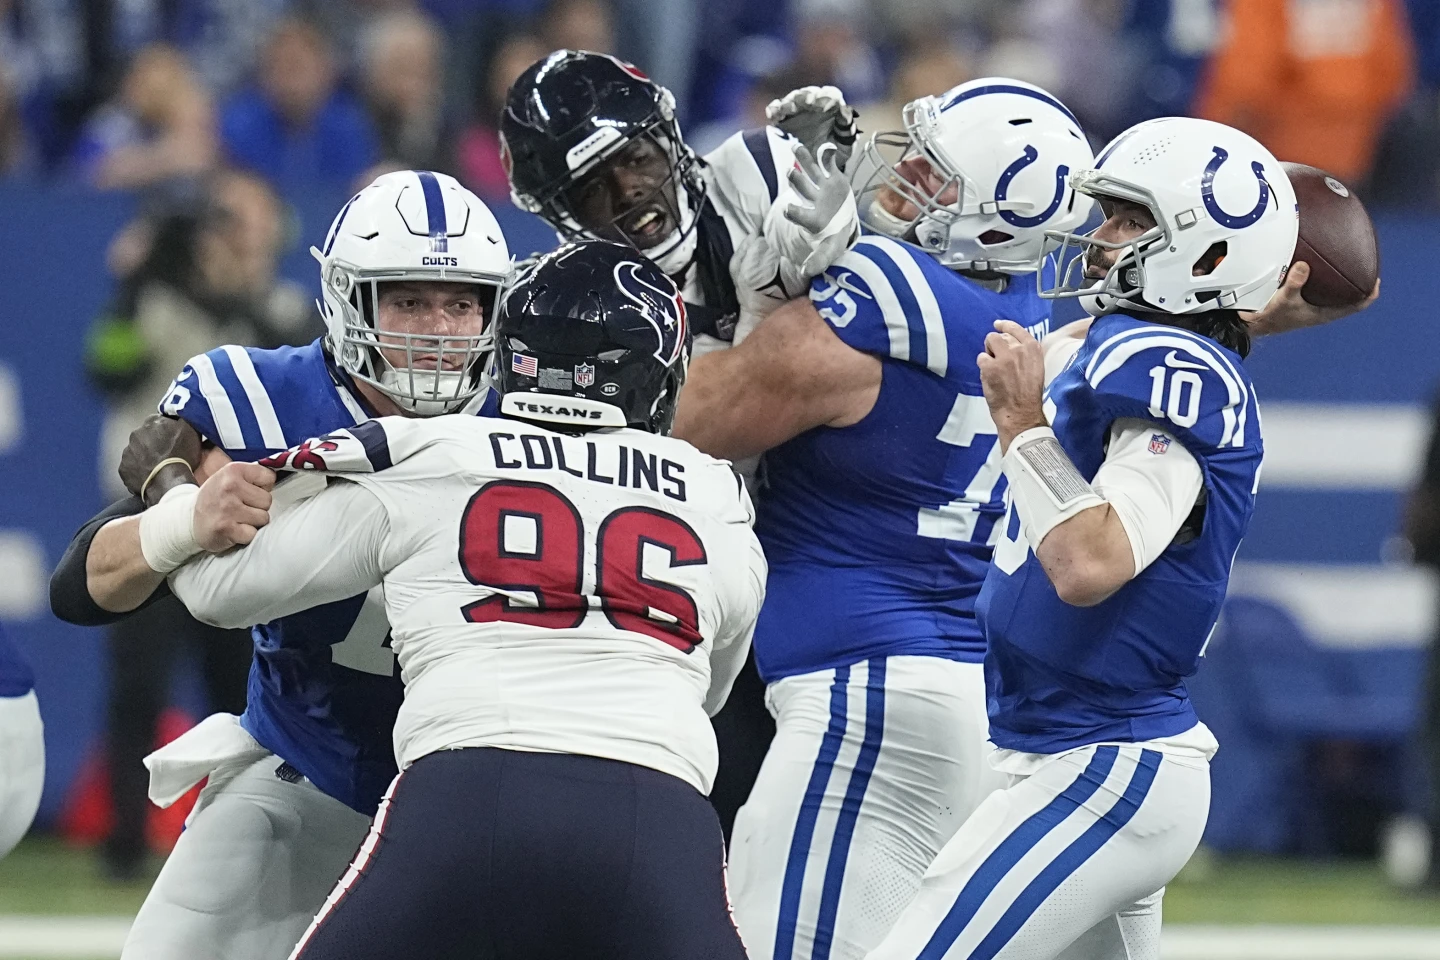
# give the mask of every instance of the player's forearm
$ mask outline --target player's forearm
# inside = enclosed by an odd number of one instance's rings
[[[1087,607],[1097,605],[1110,597],[1135,575],[1134,553],[1127,533],[1115,509],[1107,502],[1082,511],[1052,528],[1045,536],[1036,550],[1036,555],[1061,600],[1074,606]]]
[[[146,561],[141,547],[140,534],[141,515],[109,521],[96,535],[85,558],[86,587],[97,607],[112,613],[133,612],[165,581],[165,575],[152,569]]]

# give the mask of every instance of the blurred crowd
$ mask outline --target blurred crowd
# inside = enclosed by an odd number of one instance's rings
[[[699,149],[762,119],[765,102],[795,85],[824,82],[842,87],[873,131],[898,123],[898,104],[976,76],[1009,75],[1047,86],[1073,107],[1098,143],[1146,117],[1189,112],[1241,126],[1285,158],[1321,166],[1388,205],[1440,208],[1440,2],[1426,0],[0,0],[0,178],[76,181],[104,189],[150,188],[229,166],[252,172],[286,193],[322,181],[355,185],[385,167],[425,167],[453,173],[487,199],[503,200],[507,192],[494,125],[506,88],[528,63],[558,46],[594,49],[630,58],[677,94],[685,127]]]

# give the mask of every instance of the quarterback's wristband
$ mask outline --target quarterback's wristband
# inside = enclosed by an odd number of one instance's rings
[[[141,551],[148,566],[157,573],[168,574],[202,551],[194,536],[194,504],[200,488],[193,484],[185,484],[168,490],[158,503],[141,514],[139,529]]]
[[[1008,480],[1025,535],[1032,549],[1037,550],[1046,535],[1056,526],[1082,511],[1106,503],[1076,469],[1049,426],[1030,428],[1013,438],[1002,462],[1003,470]]]

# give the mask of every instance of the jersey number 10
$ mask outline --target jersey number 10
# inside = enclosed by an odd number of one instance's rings
[[[534,603],[517,602],[502,594],[463,606],[462,613],[471,623],[505,621],[555,629],[577,628],[593,608],[600,609],[614,627],[647,635],[687,653],[702,642],[695,599],[684,589],[644,575],[644,554],[646,545],[668,552],[671,567],[706,563],[708,556],[694,529],[675,516],[646,507],[624,507],[605,516],[596,536],[596,567],[593,593],[584,593],[585,538],[582,517],[572,502],[552,487],[537,482],[492,482],[472,496],[461,519],[459,566],[471,583],[496,589],[534,594]]]

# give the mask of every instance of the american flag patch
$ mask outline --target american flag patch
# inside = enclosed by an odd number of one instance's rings
[[[1149,441],[1148,448],[1149,452],[1156,455],[1160,455],[1166,453],[1173,439],[1163,434],[1153,434]]]
[[[538,362],[537,358],[517,353],[512,356],[512,371],[527,376],[538,376]]]

